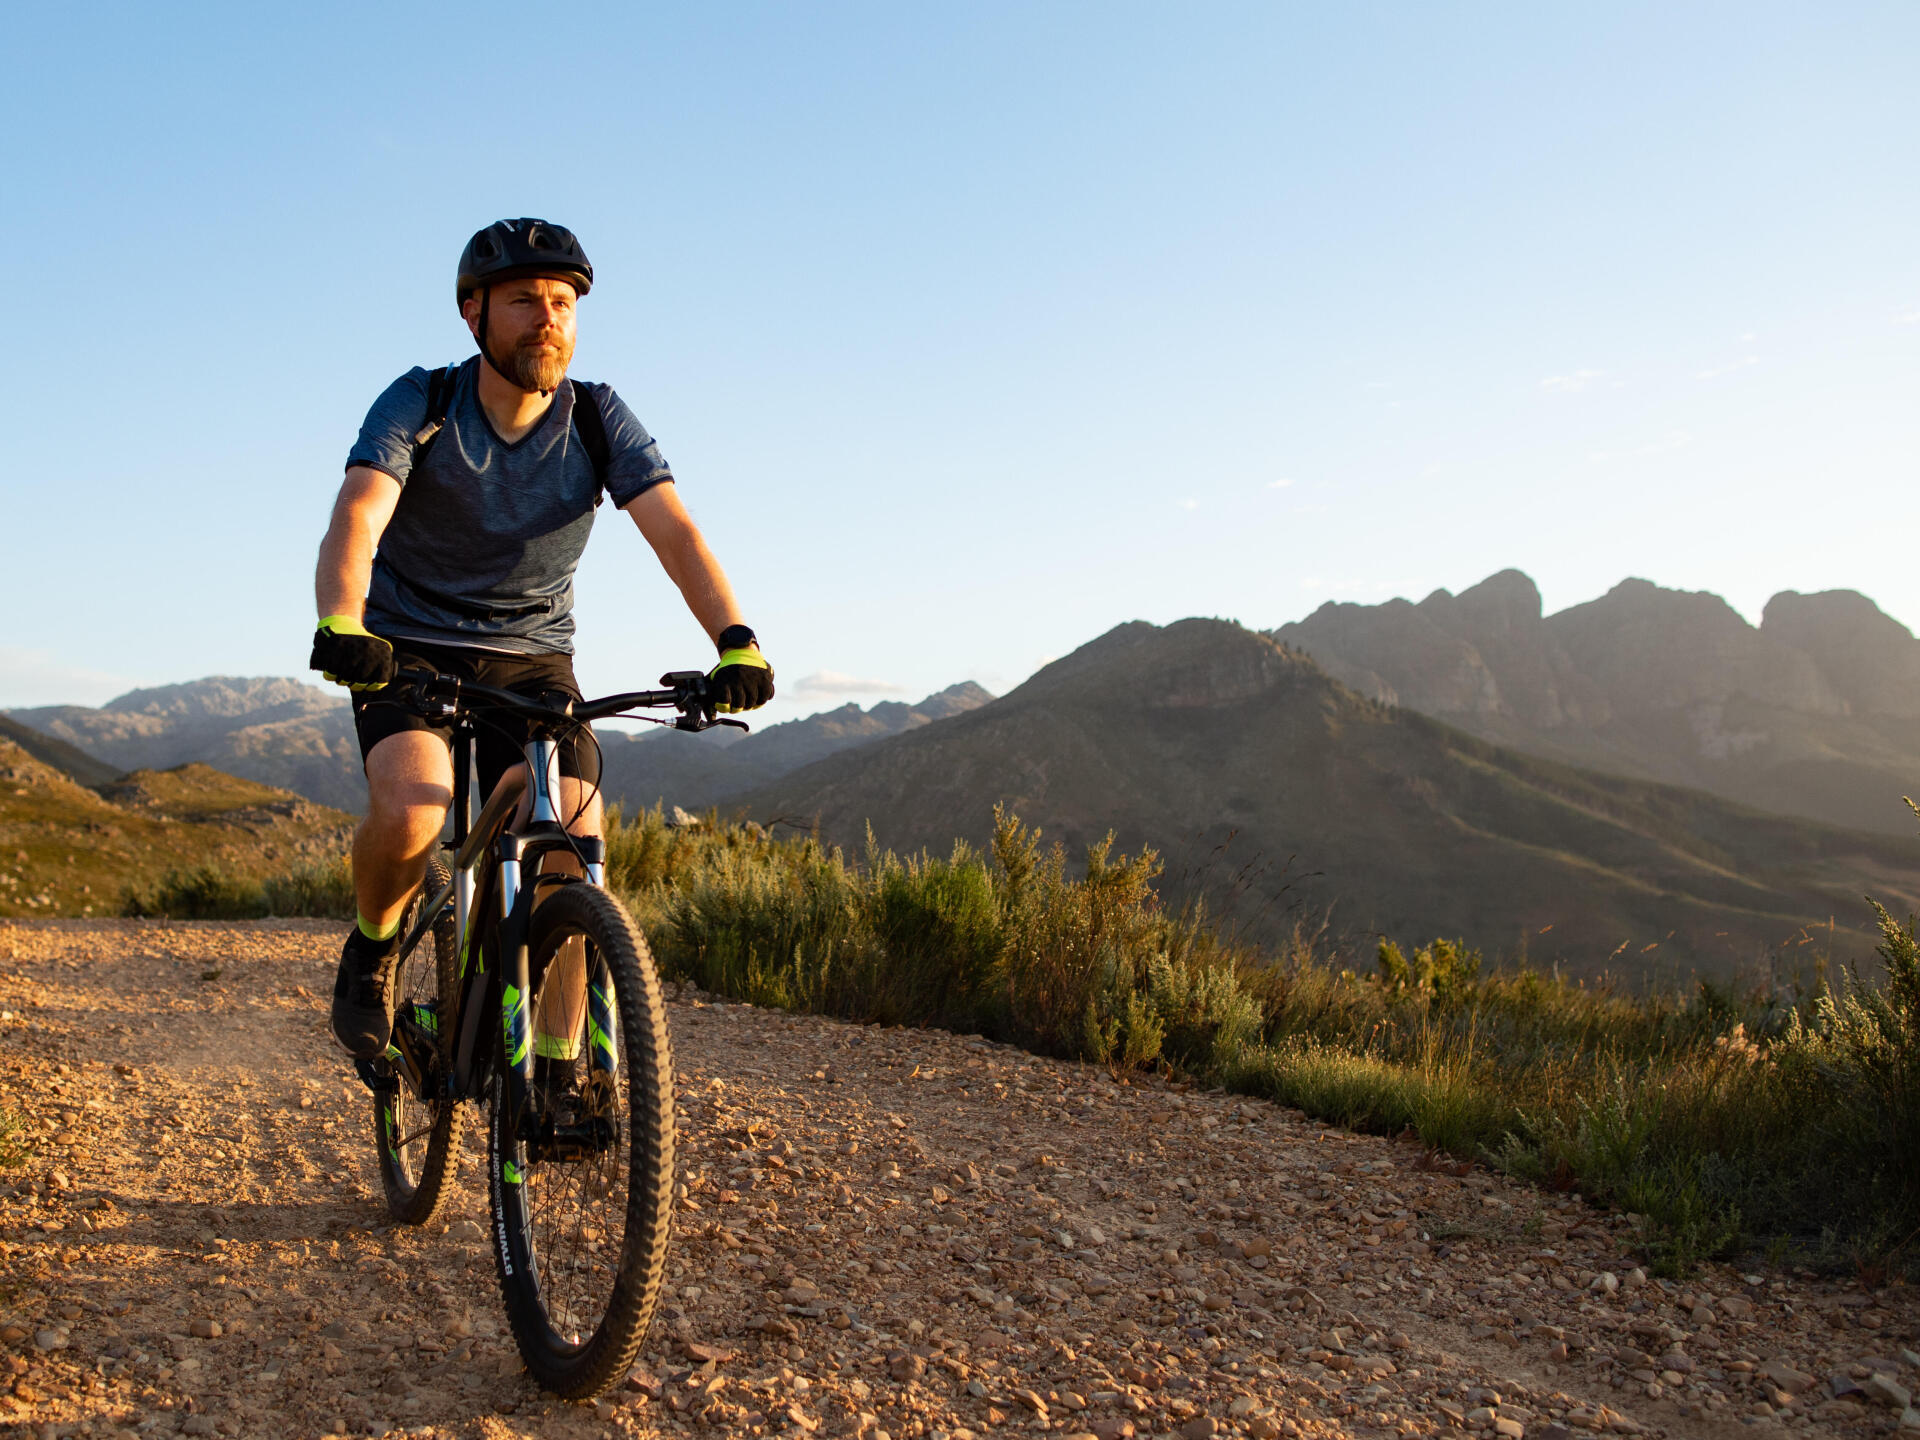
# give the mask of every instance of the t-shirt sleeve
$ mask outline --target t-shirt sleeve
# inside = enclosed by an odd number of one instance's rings
[[[616,506],[623,506],[655,486],[675,479],[657,443],[629,408],[610,387],[602,384],[593,386],[599,402],[608,443],[609,459],[606,486],[608,494]]]
[[[374,402],[347,457],[346,467],[366,466],[385,472],[404,486],[409,478],[414,456],[414,437],[425,423],[430,372],[418,366],[392,383]]]

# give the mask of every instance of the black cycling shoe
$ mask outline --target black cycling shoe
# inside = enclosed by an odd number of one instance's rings
[[[334,988],[330,1023],[333,1037],[354,1059],[371,1060],[384,1054],[391,1038],[393,1019],[392,980],[398,946],[398,935],[386,941],[370,940],[356,926],[344,945]]]

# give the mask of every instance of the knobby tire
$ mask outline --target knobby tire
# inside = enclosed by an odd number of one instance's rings
[[[404,1078],[395,1073],[393,1088],[373,1094],[375,1135],[381,1179],[390,1215],[399,1223],[417,1226],[437,1221],[451,1197],[458,1159],[456,1101],[440,1096],[423,1102],[411,1093]],[[416,948],[397,963],[393,982],[396,1010],[416,1000],[434,1000],[439,1018],[439,1068],[444,1075],[451,1059],[458,977],[456,923],[449,906]],[[437,858],[430,861],[418,903],[435,895],[447,882],[447,869]],[[411,905],[403,921],[403,933],[415,923],[418,911]]]
[[[537,970],[567,943],[584,939],[588,975],[610,981],[616,1032],[614,1072],[624,1079],[625,1095],[612,1143],[588,1161],[529,1162],[530,1147],[516,1136],[506,1077],[497,1071],[492,1080],[489,1131],[489,1191],[493,1247],[506,1310],[523,1360],[539,1385],[568,1400],[587,1399],[624,1380],[641,1348],[663,1287],[671,1229],[675,1147],[672,1060],[665,1005],[646,942],[625,910],[609,893],[585,883],[569,883],[544,896],[531,918],[529,954]],[[565,1238],[556,1234],[554,1215],[571,1203],[581,1218]],[[624,1181],[625,1206],[615,1198]]]

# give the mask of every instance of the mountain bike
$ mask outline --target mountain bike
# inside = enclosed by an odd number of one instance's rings
[[[486,1103],[491,1239],[504,1304],[520,1353],[537,1383],[567,1399],[587,1399],[625,1378],[645,1337],[663,1282],[671,1228],[675,1146],[671,1048],[663,999],[645,940],[620,902],[604,888],[604,842],[569,835],[561,814],[560,752],[572,732],[589,721],[643,709],[676,709],[675,728],[694,731],[743,722],[715,717],[701,671],[663,675],[662,688],[587,701],[526,696],[431,672],[406,670],[391,683],[390,698],[453,730],[454,788],[451,834],[406,913],[394,976],[395,1022],[384,1057],[355,1063],[374,1094],[375,1139],[389,1212],[400,1222],[419,1226],[442,1215],[457,1165],[458,1107],[468,1100]],[[527,725],[524,771],[509,772],[469,824],[475,728],[504,713]],[[512,823],[529,786],[526,823]]]

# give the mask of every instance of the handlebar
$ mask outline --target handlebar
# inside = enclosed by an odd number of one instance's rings
[[[454,676],[421,669],[401,669],[388,687],[409,691],[408,698],[395,698],[431,719],[458,720],[476,706],[511,711],[529,720],[561,726],[587,722],[634,710],[672,708],[680,712],[672,727],[692,733],[721,726],[749,730],[744,721],[716,716],[707,688],[707,675],[700,671],[669,672],[660,678],[663,689],[623,693],[590,701],[560,697],[558,704]]]

